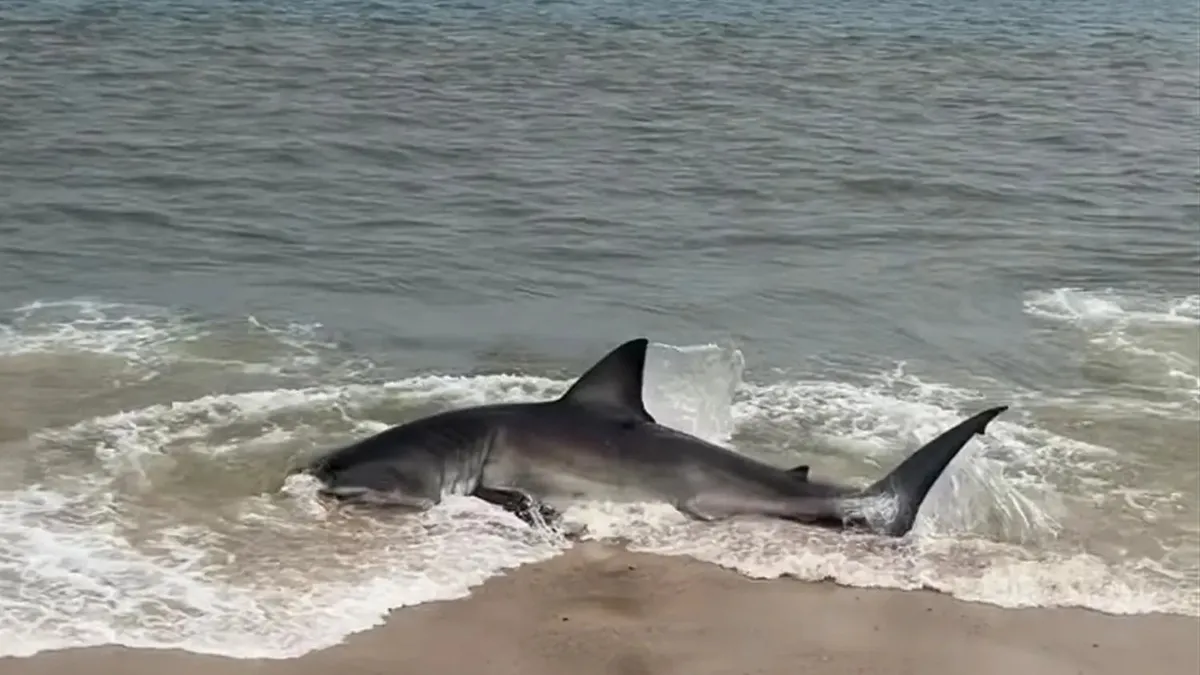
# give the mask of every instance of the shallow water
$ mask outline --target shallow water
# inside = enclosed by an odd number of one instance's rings
[[[578,2],[493,6],[259,0],[251,3],[7,3],[0,18],[0,552],[0,652],[115,642],[257,657],[299,655],[377,623],[390,608],[459,595],[508,567],[556,555],[566,544],[466,498],[410,519],[327,512],[285,470],[303,458],[381,427],[449,406],[554,396],[605,350],[637,334],[652,337],[646,403],[659,420],[786,466],[807,461],[818,474],[866,482],[946,427],[989,404],[1013,404],[934,489],[913,537],[900,542],[834,535],[766,521],[693,524],[667,508],[583,504],[566,515],[598,537],[619,537],[644,550],[688,554],[761,577],[831,578],[847,584],[929,588],[1005,606],[1079,605],[1112,612],[1200,613],[1200,71],[1195,55],[1198,8],[1174,1],[1135,11],[1082,3],[840,3],[836,8],[796,10],[761,1],[712,8],[672,1],[623,6]]]

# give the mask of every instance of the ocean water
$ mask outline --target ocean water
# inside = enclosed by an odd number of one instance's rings
[[[517,565],[552,558],[571,544],[485,504],[459,497],[417,517],[328,510],[287,470],[301,460],[394,423],[456,405],[554,397],[608,348],[639,334],[652,338],[645,398],[659,420],[784,466],[807,461],[819,475],[866,483],[946,427],[991,404],[1013,405],[939,480],[909,538],[850,537],[762,519],[693,523],[667,507],[578,504],[566,519],[640,550],[693,556],[760,578],[830,579],[847,585],[930,589],[1001,606],[1080,606],[1113,613],[1200,613],[1200,9],[1180,0],[1141,5],[1091,2],[858,0],[809,6],[754,0],[733,3],[549,1],[524,3],[297,0],[4,2],[0,21],[0,655],[109,643],[277,659],[328,646],[380,622],[392,608],[469,594],[472,587]]]

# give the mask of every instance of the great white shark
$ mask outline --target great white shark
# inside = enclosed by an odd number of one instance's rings
[[[771,517],[832,528],[861,530],[901,537],[911,529],[926,495],[958,452],[1008,406],[993,407],[978,413],[919,448],[883,478],[864,488],[814,479],[807,464],[789,469],[771,465],[658,423],[645,409],[642,393],[648,339],[638,337],[614,349],[583,374],[560,398],[546,401],[495,404],[449,410],[395,426],[320,457],[302,469],[320,481],[320,493],[347,502],[429,509],[447,495],[472,495],[507,508],[532,523],[536,513],[553,517],[556,506],[576,499],[633,502],[666,502],[693,518],[711,520],[747,515]]]

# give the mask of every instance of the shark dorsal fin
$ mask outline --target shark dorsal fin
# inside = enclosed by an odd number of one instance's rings
[[[810,466],[806,464],[804,465],[800,465],[792,468],[787,471],[788,474],[802,481],[808,481]]]
[[[562,401],[590,407],[603,409],[607,412],[625,415],[637,420],[654,423],[654,418],[645,410],[642,393],[644,378],[645,357],[649,341],[644,338],[637,338],[620,345],[596,363],[581,376],[562,397]]]

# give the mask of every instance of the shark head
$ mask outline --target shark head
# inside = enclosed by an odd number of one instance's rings
[[[638,337],[615,348],[585,371],[560,399],[539,402],[484,405],[450,410],[395,426],[320,457],[301,470],[321,482],[320,493],[341,502],[403,505],[423,508],[449,494],[469,494],[479,491],[486,464],[513,428],[528,428],[531,420],[543,422],[537,427],[546,430],[546,420],[587,420],[600,419],[630,427],[644,423],[655,424],[654,418],[646,411],[642,399],[645,358],[649,340]],[[559,412],[555,415],[546,405]]]

